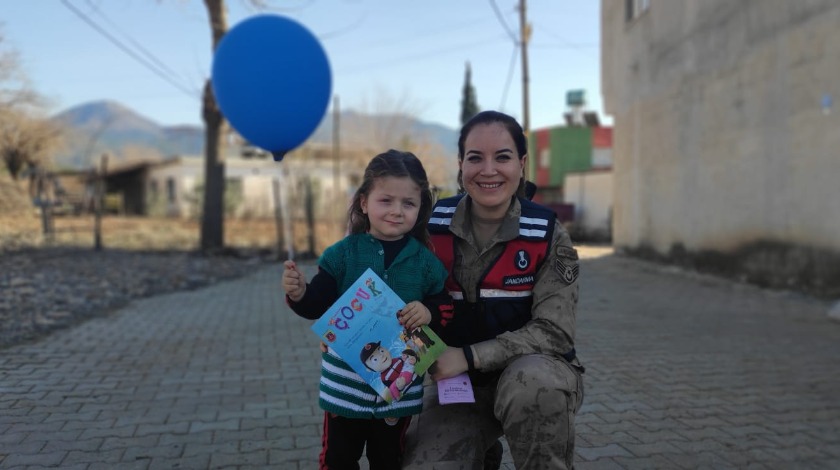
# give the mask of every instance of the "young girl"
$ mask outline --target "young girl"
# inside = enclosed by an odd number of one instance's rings
[[[420,300],[435,301],[446,295],[443,287],[447,274],[443,265],[429,249],[430,239],[427,227],[433,201],[425,170],[417,157],[411,153],[390,150],[373,158],[365,170],[363,182],[355,194],[350,211],[350,235],[326,249],[319,260],[319,271],[307,285],[304,275],[292,261],[286,261],[282,280],[287,302],[296,314],[308,319],[318,319],[367,268],[373,269],[407,304],[398,314],[401,323],[409,330],[433,322],[432,313]],[[413,415],[421,411],[423,391],[422,380],[415,381],[403,394],[401,399],[388,404],[348,365],[329,348],[322,356],[319,405],[325,412],[320,469],[357,468],[364,446],[371,470],[401,468],[405,431]]]

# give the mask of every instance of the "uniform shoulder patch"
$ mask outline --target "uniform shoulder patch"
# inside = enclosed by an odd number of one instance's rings
[[[575,282],[579,275],[579,258],[576,250],[568,247],[558,246],[554,266],[555,270],[563,282],[569,285]]]

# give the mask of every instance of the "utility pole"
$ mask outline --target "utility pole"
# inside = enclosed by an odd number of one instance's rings
[[[522,126],[527,139],[529,135],[530,131],[529,104],[529,83],[528,60],[528,43],[531,31],[527,22],[526,7],[526,0],[520,0],[519,4],[520,22],[520,43],[522,66]],[[527,172],[527,179],[533,180],[533,161],[529,161]]]

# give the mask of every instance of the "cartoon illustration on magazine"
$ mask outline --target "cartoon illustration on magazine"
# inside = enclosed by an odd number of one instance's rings
[[[395,400],[399,400],[402,394],[417,377],[414,371],[414,366],[417,362],[418,356],[416,352],[409,348],[405,349],[398,358],[394,358],[389,351],[381,346],[381,341],[367,343],[360,352],[360,360],[369,370],[380,373],[381,381],[389,390],[391,397]]]

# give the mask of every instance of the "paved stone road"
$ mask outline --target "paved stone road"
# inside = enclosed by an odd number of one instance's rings
[[[318,455],[321,414],[317,408],[318,350],[307,322],[288,312],[277,292],[280,267],[258,270],[252,276],[195,291],[170,294],[138,301],[108,317],[94,319],[34,343],[0,350],[0,468],[135,469],[252,468],[313,469]],[[586,400],[577,424],[577,468],[582,469],[721,468],[840,469],[840,323],[825,316],[830,304],[786,293],[777,293],[616,256],[584,259],[578,324],[578,350],[586,366]],[[509,455],[503,468],[514,469]]]

